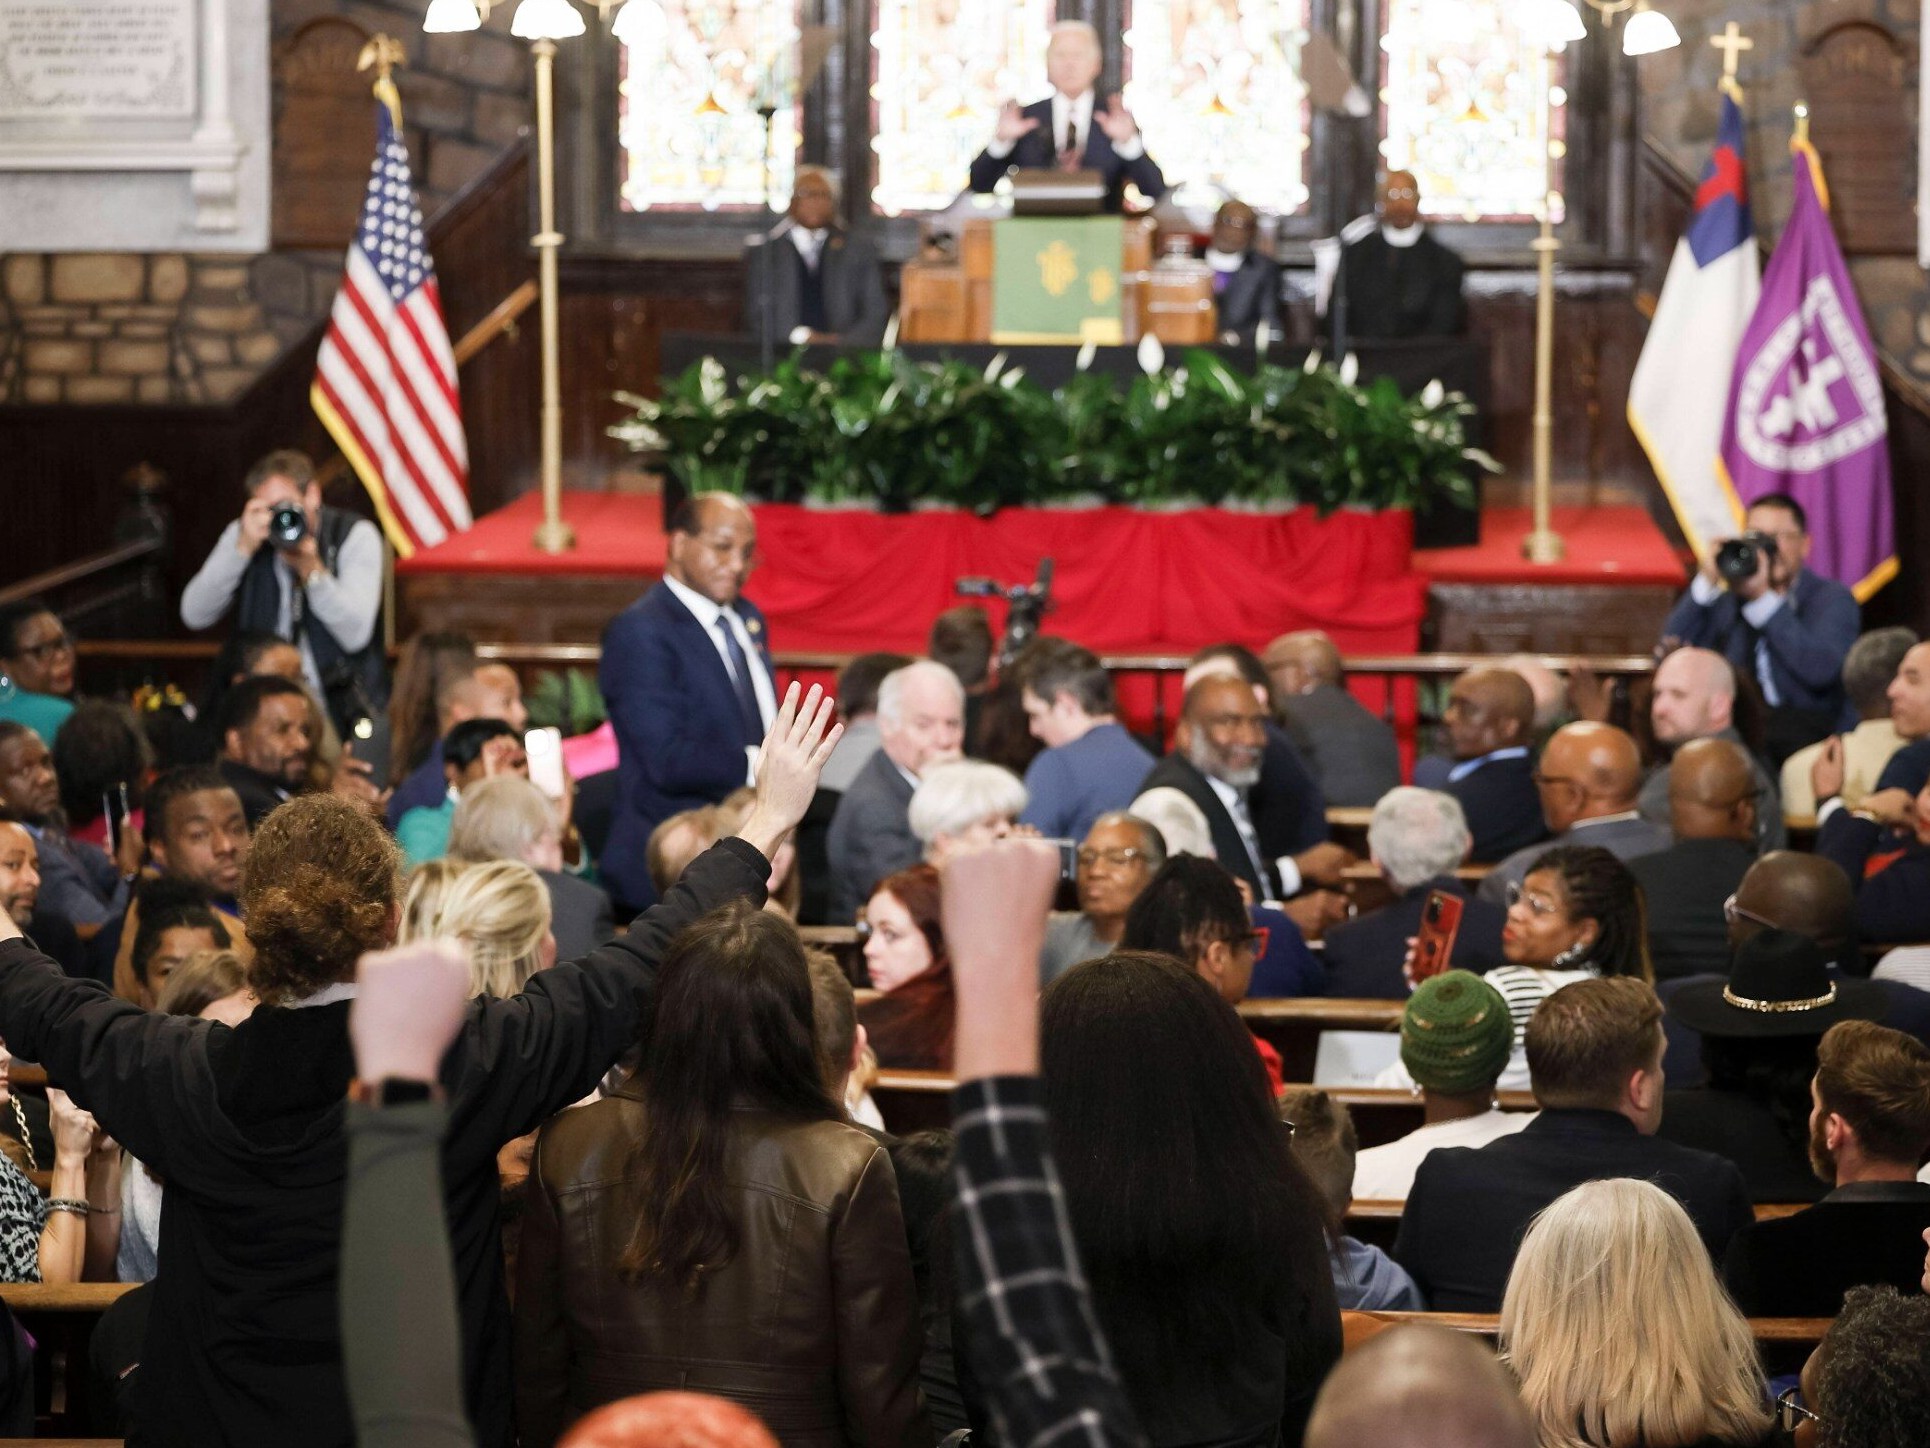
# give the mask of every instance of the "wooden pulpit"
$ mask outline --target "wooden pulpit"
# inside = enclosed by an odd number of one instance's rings
[[[1169,346],[1209,343],[1214,339],[1215,319],[1210,268],[1189,258],[1165,258],[1153,263],[1154,222],[1148,217],[1129,218],[1123,224],[1117,280],[1118,322],[1115,336],[1071,333],[1051,336],[995,324],[993,300],[1000,234],[1014,235],[1013,224],[1041,226],[1039,219],[973,217],[965,219],[949,250],[926,235],[918,257],[904,264],[901,274],[900,341],[927,343],[989,343],[1001,340],[1076,344],[1088,340],[1134,344],[1150,333]]]

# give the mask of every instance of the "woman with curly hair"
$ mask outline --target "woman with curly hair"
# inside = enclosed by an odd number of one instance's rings
[[[392,943],[400,901],[397,847],[380,825],[342,798],[291,799],[261,823],[239,892],[256,952],[248,977],[262,1005],[240,1026],[152,1015],[65,975],[0,915],[0,1035],[86,1101],[105,1130],[168,1183],[168,1204],[129,1437],[151,1445],[277,1444],[279,1448],[337,1448],[354,1437],[344,1382],[337,1282],[345,1172],[344,1101],[350,1092],[381,1100],[387,1073],[373,1068],[357,1083],[349,1020],[359,957]],[[637,1037],[669,939],[700,916],[739,897],[762,905],[770,855],[802,817],[837,734],[819,689],[800,700],[792,688],[761,753],[758,805],[739,833],[694,862],[680,886],[618,939],[579,960],[538,973],[512,1000],[474,1000],[438,1081],[451,1122],[441,1159],[464,1342],[468,1414],[480,1444],[510,1442],[508,1315],[504,1296],[496,1149],[587,1093]]]

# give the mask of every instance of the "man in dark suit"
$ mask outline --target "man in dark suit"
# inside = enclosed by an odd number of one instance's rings
[[[1268,645],[1263,658],[1282,722],[1317,778],[1325,802],[1332,806],[1371,807],[1401,782],[1399,749],[1391,726],[1362,705],[1345,687],[1341,656],[1330,638],[1318,629],[1285,634]]]
[[[1379,196],[1380,226],[1343,249],[1336,287],[1327,318],[1330,329],[1339,325],[1336,316],[1344,296],[1346,338],[1379,340],[1458,335],[1466,331],[1466,313],[1462,290],[1464,264],[1457,254],[1431,237],[1420,219],[1418,184],[1412,172],[1394,171],[1384,177]]]
[[[1629,976],[1576,982],[1540,1004],[1526,1031],[1526,1049],[1539,1116],[1524,1129],[1479,1148],[1444,1148],[1430,1153],[1417,1169],[1393,1253],[1419,1284],[1431,1307],[1440,1311],[1497,1312],[1520,1241],[1535,1215],[1565,1192],[1587,1181],[1618,1177],[1648,1179],[1678,1198],[1716,1261],[1752,1213],[1740,1171],[1718,1156],[1655,1139],[1663,1098],[1661,1006],[1650,986]]]
[[[1326,993],[1332,997],[1406,999],[1410,988],[1403,971],[1408,939],[1418,933],[1427,896],[1438,889],[1465,901],[1449,966],[1481,974],[1502,963],[1501,934],[1507,914],[1498,905],[1474,899],[1451,872],[1466,859],[1470,834],[1458,803],[1445,794],[1401,785],[1388,793],[1376,806],[1368,830],[1369,857],[1398,895],[1394,902],[1357,919],[1330,928],[1325,936],[1324,955],[1328,970]]]
[[[657,823],[681,811],[717,802],[750,780],[752,758],[776,712],[776,691],[763,616],[740,592],[755,562],[756,530],[749,508],[728,494],[705,494],[686,500],[671,517],[664,579],[610,623],[604,634],[599,682],[619,744],[618,797],[601,871],[612,893],[625,909],[645,908],[658,898],[645,861],[648,840]]]
[[[1281,335],[1280,300],[1281,272],[1277,263],[1256,249],[1257,215],[1252,207],[1236,199],[1225,202],[1216,214],[1211,239],[1203,258],[1212,270],[1217,334],[1223,345],[1252,346],[1260,324],[1265,322],[1270,337]]]
[[[1814,851],[1842,867],[1855,892],[1855,920],[1858,933],[1865,943],[1911,943],[1930,939],[1930,786],[1919,794],[1909,822],[1898,829],[1879,822],[1860,809],[1854,813],[1843,807],[1826,808]]]
[[[1295,838],[1286,793],[1265,775],[1297,767],[1283,739],[1278,754],[1269,748],[1266,711],[1250,685],[1236,673],[1210,673],[1188,687],[1175,737],[1175,750],[1163,758],[1140,785],[1140,794],[1162,786],[1177,788],[1198,806],[1207,820],[1217,858],[1228,871],[1245,880],[1259,899],[1282,899],[1300,892],[1303,886],[1337,886],[1353,855],[1342,847],[1323,840],[1308,844]],[[1301,770],[1305,791],[1318,791]]]
[[[1688,741],[1679,748],[1666,773],[1674,844],[1665,849],[1628,862],[1644,893],[1651,958],[1658,981],[1725,970],[1730,952],[1722,909],[1756,860],[1758,782],[1754,760],[1741,745],[1714,737]]]
[[[1816,1205],[1782,1220],[1749,1224],[1731,1243],[1723,1266],[1727,1283],[1739,1307],[1751,1317],[1829,1317],[1842,1308],[1843,1293],[1853,1286],[1887,1284],[1914,1294],[1923,1274],[1923,1233],[1930,1224],[1930,1185],[1917,1181],[1918,1163],[1930,1148],[1930,1049],[1907,1035],[1854,1019],[1834,1026],[1822,1038],[1812,1090],[1810,1157],[1813,1168],[1833,1189]]]
[[[1098,33],[1086,22],[1065,21],[1053,26],[1047,50],[1047,72],[1054,94],[1023,108],[1009,100],[1001,111],[993,141],[971,162],[970,190],[988,194],[1011,169],[1097,170],[1106,188],[1108,210],[1119,210],[1124,186],[1130,181],[1148,201],[1157,201],[1167,188],[1160,169],[1149,157],[1133,117],[1116,96],[1099,105],[1094,87],[1103,66]]]
[[[1766,494],[1749,506],[1745,528],[1775,545],[1757,548],[1757,568],[1749,578],[1725,586],[1708,559],[1667,618],[1663,636],[1717,651],[1759,683],[1767,705],[1767,752],[1776,767],[1792,752],[1838,729],[1852,729],[1856,722],[1840,677],[1845,659],[1860,630],[1860,609],[1845,585],[1810,573],[1805,565],[1811,546],[1805,511],[1795,499],[1783,494]]]
[[[880,343],[890,315],[878,257],[870,243],[845,231],[837,222],[839,195],[836,180],[826,168],[799,166],[787,217],[768,237],[755,237],[746,253],[746,330],[761,336],[767,321],[765,295],[769,287],[768,319],[773,345],[841,342],[865,347]]]
[[[923,859],[923,846],[909,826],[908,809],[920,778],[933,765],[960,757],[964,733],[964,691],[955,673],[932,660],[918,660],[888,675],[879,687],[877,715],[881,743],[839,800],[827,834],[827,853],[831,870],[830,923],[849,924],[882,878]]]
[[[1443,716],[1454,764],[1440,787],[1460,803],[1473,838],[1470,861],[1492,864],[1547,838],[1549,832],[1536,786],[1530,746],[1534,737],[1534,696],[1526,680],[1509,669],[1487,668],[1471,670],[1455,680]]]

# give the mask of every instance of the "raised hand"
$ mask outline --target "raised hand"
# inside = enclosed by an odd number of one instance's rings
[[[369,1083],[388,1079],[436,1081],[441,1061],[460,1028],[472,987],[467,952],[453,940],[424,941],[362,956],[357,967],[357,992],[350,1009],[349,1031],[356,1058],[358,1078]]]
[[[759,753],[756,771],[755,803],[737,834],[769,858],[803,818],[816,791],[820,772],[842,734],[842,725],[834,723],[834,700],[817,684],[800,698],[800,686],[794,682],[787,690]]]
[[[1825,801],[1841,794],[1846,776],[1842,736],[1833,734],[1824,743],[1820,753],[1812,764],[1810,775],[1814,798],[1819,806]]]
[[[1009,144],[1037,129],[1040,123],[1037,119],[1025,117],[1021,108],[1015,100],[1007,100],[1001,108],[995,133],[997,141],[1002,144]]]
[[[1138,132],[1136,120],[1122,102],[1115,98],[1108,102],[1107,108],[1096,112],[1093,121],[1114,144],[1122,144],[1131,140]]]
[[[99,1129],[92,1115],[76,1105],[64,1090],[49,1087],[47,1092],[51,1130],[57,1158],[82,1163],[95,1148]]]
[[[987,1076],[1035,1074],[1038,1068],[1037,1018],[1038,960],[1059,875],[1058,847],[1038,839],[1008,838],[974,849],[958,850],[940,866],[942,926],[957,994],[954,1070],[961,1080]]]

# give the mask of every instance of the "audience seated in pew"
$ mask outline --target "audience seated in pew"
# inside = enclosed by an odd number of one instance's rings
[[[1461,805],[1472,836],[1469,860],[1479,863],[1496,863],[1547,838],[1549,831],[1534,784],[1534,698],[1528,684],[1515,672],[1502,667],[1470,670],[1455,681],[1443,715],[1452,761],[1433,786],[1454,797]]]
[[[837,711],[845,732],[824,771],[820,788],[841,795],[880,746],[880,730],[877,717],[879,689],[885,677],[915,662],[912,655],[884,652],[859,653],[838,672],[836,684]]]
[[[0,721],[0,814],[24,826],[33,837],[37,849],[39,884],[36,908],[66,921],[84,944],[124,911],[144,855],[139,831],[123,829],[113,858],[98,846],[71,837],[67,831],[58,778],[49,749],[30,727],[11,721]]]
[[[1815,819],[1819,800],[1838,794],[1853,809],[1872,791],[1892,756],[1907,742],[1899,729],[1890,698],[1892,684],[1918,637],[1912,629],[1891,626],[1863,633],[1847,653],[1842,670],[1843,689],[1859,721],[1854,728],[1796,751],[1782,764],[1780,794],[1786,821]],[[1831,757],[1821,778],[1825,787],[1818,792],[1816,770],[1827,752]],[[1930,717],[1910,722],[1930,725]]]
[[[39,906],[39,894],[42,882],[38,867],[39,852],[36,838],[27,826],[0,816],[0,911],[9,915],[24,931],[30,931],[38,947],[72,976],[83,977],[89,973],[88,951],[71,924],[64,918]]]
[[[1432,1151],[1446,1146],[1478,1147],[1522,1129],[1535,1118],[1533,1112],[1503,1112],[1496,1105],[1497,1083],[1514,1052],[1515,1028],[1505,998],[1482,978],[1465,971],[1451,970],[1419,983],[1404,1007],[1401,1023],[1401,1063],[1421,1094],[1424,1124],[1403,1138],[1359,1152],[1353,1171],[1353,1195],[1366,1200],[1406,1200],[1421,1161]]]
[[[863,922],[867,930],[864,957],[870,984],[880,995],[859,1006],[859,1018],[880,1065],[889,1068],[949,1070],[954,999],[949,957],[941,925],[940,875],[934,865],[917,864],[884,878],[863,908]]]
[[[1046,653],[1020,678],[1021,698],[1031,734],[1046,746],[1025,769],[1027,798],[1020,821],[1050,838],[1082,839],[1102,815],[1126,809],[1155,760],[1116,718],[1117,702],[1111,676],[1094,653],[1075,646]]]
[[[1825,804],[1815,852],[1841,866],[1856,892],[1855,921],[1859,938],[1866,943],[1919,942],[1930,938],[1930,782],[1911,799],[1904,816],[1893,818],[1871,808],[1878,796],[1866,799],[1864,810],[1854,811]]]
[[[140,921],[131,939],[127,974],[115,981],[115,994],[147,1010],[154,1010],[173,971],[196,953],[231,950],[234,943],[223,918],[217,914],[205,894],[192,884],[169,876],[143,881],[135,897]]]
[[[1903,1034],[1859,1019],[1832,1025],[1818,1047],[1811,1119],[1811,1165],[1831,1189],[1818,1204],[1790,1217],[1747,1225],[1730,1244],[1724,1268],[1730,1290],[1744,1311],[1757,1316],[1833,1316],[1849,1287],[1885,1283],[1907,1291],[1919,1281],[1922,1264],[1916,1249],[1930,1225],[1930,1186],[1916,1180],[1917,1169],[1930,1149],[1930,1048]]]
[[[1672,839],[1666,827],[1641,818],[1636,809],[1642,769],[1636,743],[1627,733],[1610,725],[1579,720],[1557,731],[1544,748],[1533,777],[1551,836],[1548,845],[1587,845],[1605,849],[1624,861],[1668,847]],[[1536,845],[1519,850],[1499,863],[1483,880],[1477,892],[1482,899],[1502,903],[1548,846]]]
[[[1776,781],[1756,754],[1762,738],[1759,696],[1722,655],[1706,648],[1684,648],[1673,650],[1658,665],[1652,681],[1651,728],[1655,744],[1671,752],[1694,740],[1721,739],[1745,749],[1755,783],[1754,842],[1758,853],[1785,847],[1788,840]],[[1638,797],[1642,816],[1662,826],[1670,824],[1671,784],[1666,760],[1652,767]]]
[[[606,891],[564,867],[562,844],[564,830],[557,805],[522,775],[507,774],[480,780],[464,788],[450,827],[449,856],[460,862],[515,861],[535,869],[549,896],[558,958],[578,959],[615,934],[613,905]]]
[[[934,763],[921,777],[907,809],[908,824],[921,847],[924,861],[937,865],[952,849],[974,847],[1011,833],[1027,803],[1027,789],[1018,777],[1002,767],[969,758]]]
[[[1752,1202],[1812,1202],[1824,1189],[1813,1168],[1810,1118],[1813,1106],[1811,1084],[1822,1034],[1841,1020],[1875,1018],[1883,1009],[1882,990],[1867,981],[1831,978],[1824,952],[1813,941],[1788,931],[1766,928],[1739,944],[1728,977],[1703,977],[1683,984],[1666,999],[1669,1017],[1699,1034],[1706,1082],[1666,1092],[1660,1137],[1726,1156],[1741,1168]]]
[[[1380,1249],[1347,1235],[1340,1223],[1356,1194],[1355,1164],[1358,1151],[1356,1134],[1347,1107],[1319,1088],[1292,1088],[1283,1093],[1278,1104],[1282,1120],[1289,1123],[1293,1154],[1322,1196],[1334,1227],[1330,1253],[1337,1301],[1342,1311],[1423,1311],[1425,1304],[1412,1278]]]
[[[1723,970],[1728,959],[1722,908],[1756,858],[1756,811],[1769,805],[1759,794],[1753,771],[1757,767],[1742,745],[1713,736],[1682,743],[1664,773],[1674,844],[1630,861],[1629,868],[1643,892],[1651,960],[1657,981]]]
[[[1860,806],[1889,816],[1893,821],[1902,818],[1906,806],[1930,779],[1930,643],[1919,643],[1907,653],[1888,689],[1892,720],[1900,737],[1906,741],[1882,768],[1873,790],[1862,801]],[[1816,796],[1819,818],[1829,798],[1827,789]]]
[[[1604,1177],[1631,1175],[1651,1179],[1684,1203],[1710,1256],[1718,1258],[1736,1232],[1752,1215],[1740,1171],[1725,1159],[1654,1138],[1663,1105],[1661,1007],[1651,986],[1636,978],[1579,981],[1553,994],[1537,1009],[1528,1029],[1527,1052],[1539,1114],[1529,1126],[1477,1149],[1446,1148],[1429,1153],[1417,1169],[1394,1252],[1436,1310],[1496,1311],[1522,1234],[1535,1214],[1574,1185]]]
[[[1328,635],[1319,630],[1303,630],[1279,636],[1268,645],[1262,658],[1272,687],[1276,718],[1306,758],[1328,807],[1370,807],[1401,781],[1399,746],[1389,724],[1362,705],[1345,686],[1341,656]]]
[[[1930,1296],[1900,1293],[1891,1286],[1851,1288],[1834,1323],[1805,1366],[1800,1392],[1808,1407],[1795,1410],[1794,1439],[1799,1448],[1914,1448],[1930,1438],[1930,1354],[1923,1349],[1930,1336]],[[1930,1293],[1930,1274],[1927,1270],[1924,1291]]]
[[[527,779],[529,767],[522,736],[505,721],[494,718],[474,718],[455,725],[440,743],[445,777],[444,795],[434,807],[415,807],[404,813],[394,830],[408,868],[442,857],[447,851],[454,818],[462,792],[474,784],[511,773]]]
[[[837,959],[827,950],[806,946],[805,957],[811,980],[813,1001],[813,1028],[826,1088],[844,1107],[850,1121],[885,1136],[885,1123],[868,1089],[876,1070],[876,1057],[870,1050],[868,1034],[858,1020],[854,987]]]
[[[1346,1356],[1324,1383],[1307,1430],[1306,1448],[1537,1448],[1538,1438],[1507,1371],[1477,1339],[1432,1325],[1401,1325],[1382,1331]]]
[[[1122,809],[1101,814],[1081,841],[1075,857],[1078,911],[1054,912],[1048,921],[1040,959],[1040,982],[1042,987],[1075,964],[1107,954],[1120,940],[1128,910],[1167,859],[1167,844],[1160,831],[1146,820]]]
[[[1555,1199],[1529,1226],[1511,1270],[1502,1304],[1498,1348],[1515,1377],[1542,1444],[1592,1448],[1763,1448],[1774,1441],[1762,1370],[1748,1324],[1724,1293],[1694,1221],[1671,1194],[1651,1181],[1612,1178],[1585,1182]]]
[[[1367,832],[1370,858],[1397,897],[1392,904],[1327,929],[1323,950],[1327,970],[1326,993],[1334,997],[1404,999],[1410,988],[1402,968],[1409,940],[1417,934],[1428,896],[1438,890],[1463,900],[1463,911],[1450,962],[1454,967],[1480,973],[1503,963],[1501,938],[1506,915],[1502,907],[1474,897],[1452,873],[1468,856],[1470,836],[1461,805],[1452,795],[1402,786],[1388,792],[1375,806]]]
[[[42,598],[27,598],[0,604],[0,672],[13,686],[0,692],[0,721],[22,724],[43,740],[52,740],[73,712],[76,681],[76,654],[73,639],[57,613]]]

